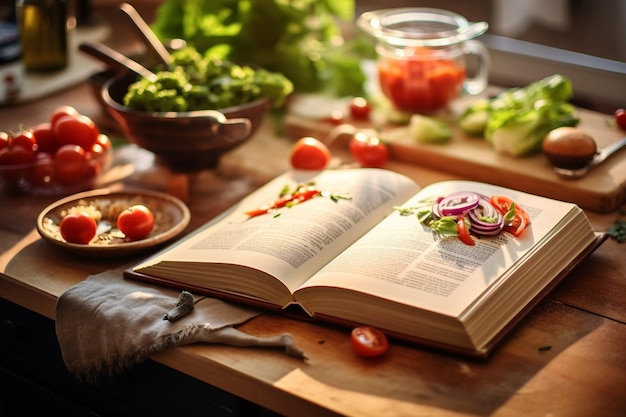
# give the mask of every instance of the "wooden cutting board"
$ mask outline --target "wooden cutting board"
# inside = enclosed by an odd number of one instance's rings
[[[453,137],[447,144],[417,144],[407,133],[407,127],[391,127],[383,129],[379,136],[389,141],[391,157],[397,160],[445,171],[470,179],[490,183],[565,201],[573,202],[584,208],[602,212],[609,212],[617,209],[626,199],[626,148],[589,172],[585,177],[577,179],[563,179],[553,172],[548,160],[541,154],[525,157],[516,158],[496,153],[484,139],[467,137],[455,125]],[[578,108],[578,115],[581,119],[579,127],[591,134],[600,148],[604,147],[621,139],[626,133],[608,124],[612,116]],[[334,125],[292,114],[285,117],[285,132],[289,137],[313,136],[323,139]]]

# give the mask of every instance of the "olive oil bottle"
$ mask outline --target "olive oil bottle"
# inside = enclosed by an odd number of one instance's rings
[[[65,68],[68,63],[67,28],[67,0],[16,0],[16,15],[20,33],[20,41],[24,68],[28,71],[52,71]]]

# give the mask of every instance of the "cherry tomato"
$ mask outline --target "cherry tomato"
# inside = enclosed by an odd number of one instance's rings
[[[65,105],[66,106],[60,106],[55,109],[52,114],[50,118],[50,123],[53,127],[61,117],[69,115],[69,116],[78,117],[80,114],[74,107]]]
[[[20,146],[13,147],[6,147],[0,150],[0,174],[6,179],[11,182],[18,182],[23,178],[27,167],[24,165],[31,162],[36,154],[32,151]]]
[[[31,131],[27,130],[20,130],[20,131],[10,136],[8,143],[10,147],[22,147],[33,152],[37,151],[38,147],[37,148],[36,140],[34,136]]]
[[[354,350],[358,355],[371,358],[383,355],[389,349],[389,343],[387,338],[384,333],[377,329],[369,326],[365,326],[363,327],[358,327],[353,329],[350,336],[351,343]]]
[[[513,218],[506,222],[503,229],[509,232],[515,236],[520,236],[522,233],[530,223],[530,217],[526,211],[515,202],[515,208]],[[490,202],[504,217],[509,211],[513,200],[505,196],[496,196],[491,196]]]
[[[464,215],[457,216],[457,220],[458,236],[461,241],[467,245],[475,246],[475,243],[472,238],[469,233],[467,225],[465,219]]]
[[[128,238],[132,240],[137,240],[142,239],[148,236],[154,227],[154,217],[150,209],[143,205],[133,205],[119,214],[117,221],[117,225],[121,232]]]
[[[297,141],[292,149],[290,160],[292,167],[296,169],[309,170],[322,170],[327,166],[331,158],[330,152],[327,146],[316,138],[310,137],[303,137]]]
[[[53,156],[46,152],[38,152],[32,165],[27,170],[27,179],[31,185],[40,186],[48,186],[53,182],[55,170]]]
[[[73,144],[80,145],[83,149],[88,150],[97,142],[99,134],[99,130],[93,121],[89,117],[82,115],[76,116],[66,115],[61,117],[52,124],[53,134],[60,145]]]
[[[3,148],[8,147],[10,136],[7,132],[1,131],[0,132],[0,150],[5,149]]]
[[[103,134],[99,134],[95,145],[99,145],[103,148],[101,149],[107,150],[111,148],[112,144],[108,136]]]
[[[86,179],[91,179],[96,177],[101,174],[102,170],[102,165],[98,159],[89,159],[87,163],[87,166],[84,177]],[[92,153],[90,156],[93,157]]]
[[[617,126],[622,130],[626,130],[626,109],[621,108],[616,110],[614,115]]]
[[[83,212],[65,215],[60,224],[60,231],[63,238],[70,243],[83,244],[87,244],[96,236],[97,225],[95,219],[88,214]]]
[[[84,149],[78,145],[68,144],[60,147],[55,154],[55,177],[60,184],[67,184],[76,183],[84,180],[86,174],[88,169],[88,155]]]
[[[52,127],[51,123],[45,122],[47,123],[41,123],[31,128],[31,131],[34,137],[37,144],[37,152],[47,152],[53,154],[58,149],[59,145],[56,139],[53,134]]]
[[[356,97],[351,100],[349,108],[351,117],[356,120],[368,120],[371,112],[371,106],[369,102],[365,98],[361,97]]]
[[[359,132],[350,140],[349,147],[351,154],[359,164],[362,167],[368,167],[372,168],[381,167],[389,160],[389,152],[386,144],[377,137]]]

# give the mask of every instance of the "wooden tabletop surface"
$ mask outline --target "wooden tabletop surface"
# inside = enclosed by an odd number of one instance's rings
[[[305,362],[291,358],[278,351],[210,345],[194,345],[170,350],[153,357],[159,362],[198,379],[285,415],[312,416],[339,415],[362,416],[587,416],[591,415],[622,416],[626,413],[626,247],[611,238],[575,269],[565,281],[520,324],[487,361],[479,361],[393,341],[387,356],[377,360],[367,360],[357,357],[350,348],[347,329],[322,324],[299,321],[267,313],[243,325],[242,329],[252,334],[267,335],[290,332],[309,358]],[[40,239],[34,227],[37,214],[59,197],[10,194],[0,187],[0,296],[53,319],[56,300],[65,290],[89,276],[108,269],[123,268],[141,259],[88,260],[58,251]],[[181,177],[157,165],[123,178],[118,184],[177,193],[175,183],[188,185],[187,202],[192,214],[189,232],[286,169],[292,140],[278,135],[269,118],[262,129],[251,141],[227,155],[216,170]],[[0,131],[45,121],[58,105],[72,105],[105,128],[115,126],[102,111],[86,82],[32,103],[0,109]],[[387,167],[405,173],[422,185],[453,177],[446,173],[393,161]],[[620,212],[602,213],[586,211],[596,231],[604,231],[620,216]],[[345,157],[345,149],[333,149],[336,156]],[[150,158],[141,151],[136,158]]]

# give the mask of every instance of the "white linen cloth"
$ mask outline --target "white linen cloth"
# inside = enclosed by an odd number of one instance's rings
[[[175,306],[179,296],[179,291],[146,283],[124,279],[121,272],[112,270],[93,276],[67,290],[59,299],[56,306],[56,331],[64,362],[68,370],[80,380],[93,381],[103,374],[114,374],[122,372],[150,355],[172,347],[201,342],[226,344],[234,346],[282,346],[287,354],[300,358],[305,358],[289,334],[265,337],[252,336],[231,327],[242,323],[262,313],[258,308],[233,304],[209,297],[196,299],[194,310],[174,323],[163,318]]]

